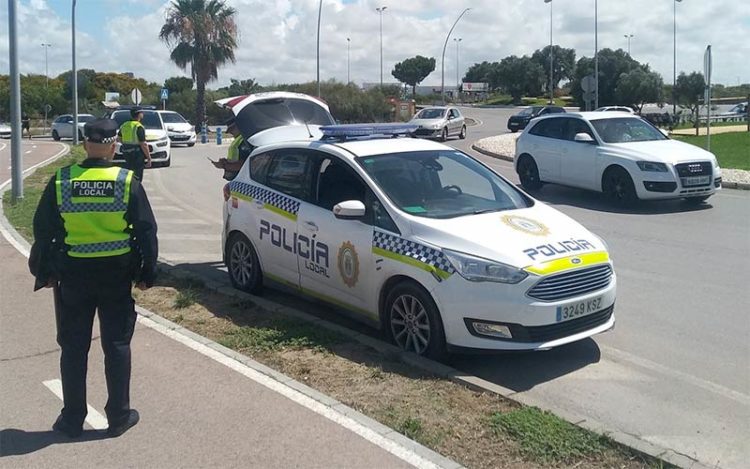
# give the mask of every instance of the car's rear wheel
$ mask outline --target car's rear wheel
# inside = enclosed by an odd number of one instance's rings
[[[634,204],[638,199],[632,178],[626,170],[620,167],[614,167],[607,170],[604,175],[602,186],[604,195],[613,203],[619,206],[629,206]]]
[[[510,129],[511,133],[516,133],[518,130],[519,129]]]
[[[58,141],[60,140],[60,137],[58,132],[56,131],[58,130],[53,130],[52,132],[52,136],[53,140]]]
[[[227,243],[226,252],[226,263],[231,282],[235,288],[251,293],[259,293],[262,288],[262,272],[256,252],[249,240],[243,235],[239,233],[233,233]]]
[[[448,131],[447,127],[444,127],[441,133],[440,141],[444,142],[447,141],[448,137]]]
[[[384,307],[385,330],[390,340],[403,350],[436,359],[440,359],[446,355],[446,346],[445,335],[438,309],[431,297],[425,290],[415,283],[410,281],[405,281],[394,287],[387,296]]]
[[[463,125],[460,133],[459,136],[460,139],[465,139],[467,135],[467,129],[465,125]]]
[[[537,165],[532,157],[528,155],[522,155],[519,160],[517,168],[517,172],[521,183],[524,188],[530,191],[541,189],[542,184],[539,174]]]

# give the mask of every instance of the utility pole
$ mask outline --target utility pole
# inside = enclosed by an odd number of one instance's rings
[[[445,53],[448,41],[452,32],[459,21],[471,8],[465,8],[455,21],[447,34],[442,52],[441,63],[441,99],[444,105],[445,103]]]
[[[317,28],[317,50],[316,54],[317,60],[317,96],[319,99],[321,95],[320,78],[320,29],[322,9],[322,0],[319,0],[319,10]]]
[[[76,41],[75,18],[76,0],[72,0],[72,70],[73,92],[73,144],[78,146],[78,87],[76,63]]]
[[[623,36],[627,39],[627,50],[629,58],[631,56],[631,52],[630,48],[631,40],[634,36],[633,34],[627,34]]]
[[[18,0],[8,0],[9,36],[9,45],[10,101],[11,133],[11,169],[12,199],[17,200],[23,198],[22,160],[21,147],[22,132],[21,123],[21,106],[20,77],[18,59],[17,20]]]
[[[681,2],[683,0],[674,0],[673,3],[673,79],[672,96],[673,106],[672,121],[675,122],[674,119],[676,115],[676,95],[675,91],[676,85],[676,6],[677,2]]]
[[[599,87],[598,58],[598,0],[595,0],[595,104],[594,109],[599,109]]]
[[[459,70],[459,45],[462,40],[462,38],[455,38],[453,39],[456,45],[456,81],[457,85],[456,92],[458,95],[458,91],[460,87]]]
[[[351,40],[348,36],[347,39],[347,84],[351,83],[350,74],[350,44]]]
[[[376,10],[379,14],[380,18],[380,87],[382,92],[383,84],[383,27],[382,16],[383,12],[387,9],[387,6],[377,7]]]
[[[45,103],[44,108],[45,112],[44,125],[44,132],[46,136],[48,117],[48,81],[49,83],[48,75],[49,77],[48,70],[48,49],[52,45],[48,43],[42,43],[41,46],[44,47],[45,53]]]

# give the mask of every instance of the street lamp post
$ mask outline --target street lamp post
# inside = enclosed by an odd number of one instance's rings
[[[73,103],[73,144],[78,146],[78,86],[76,64],[76,42],[75,19],[76,0],[72,0],[72,59]]]
[[[445,78],[444,74],[445,70],[445,53],[448,41],[453,30],[459,21],[471,8],[465,8],[455,21],[449,31],[444,43],[441,60],[441,98],[444,104],[445,102]]]
[[[22,130],[21,125],[21,94],[18,52],[18,25],[17,20],[18,0],[8,0],[9,44],[9,77],[11,132],[11,188],[13,201],[23,198],[22,158],[21,149]]]
[[[456,45],[456,81],[457,85],[456,92],[458,93],[459,87],[460,89],[459,72],[459,45],[462,40],[462,38],[455,38],[453,39]]]
[[[322,0],[320,0],[319,5],[318,19],[317,28],[317,46],[316,50],[317,64],[317,73],[316,77],[317,85],[317,96],[319,97],[321,96],[320,77],[320,30],[322,7]]]
[[[631,55],[630,48],[631,38],[635,37],[634,36],[633,34],[627,34],[623,36],[627,39],[627,51],[629,58]]]
[[[549,81],[550,99],[549,104],[554,104],[553,67],[553,35],[552,6],[552,0],[544,0],[544,2],[550,4],[550,51],[549,49],[550,57],[550,83]]]
[[[382,16],[383,12],[387,9],[387,6],[377,7],[376,10],[379,14],[380,22],[380,87],[382,91],[383,85],[383,27]]]
[[[48,43],[42,43],[41,46],[44,47],[45,53],[45,99],[44,110],[45,114],[44,123],[44,133],[46,134],[47,127],[48,113],[48,108],[47,110],[48,102],[48,49],[52,45]]]
[[[599,87],[598,58],[598,0],[595,0],[595,104],[594,109],[599,109]]]
[[[347,39],[347,84],[351,83],[350,76],[350,44],[351,40],[348,36]]]
[[[673,3],[673,83],[672,94],[673,108],[672,119],[673,123],[676,115],[676,95],[675,91],[676,83],[676,3],[683,1],[681,0],[674,0]]]

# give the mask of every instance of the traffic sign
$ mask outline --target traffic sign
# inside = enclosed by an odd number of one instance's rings
[[[581,87],[584,92],[589,92],[594,93],[596,88],[596,81],[594,75],[586,75],[581,81]]]
[[[162,88],[160,94],[160,98],[163,102],[164,101],[168,100],[169,90],[166,88]]]
[[[142,95],[141,91],[137,88],[134,88],[131,92],[130,96],[133,103],[137,105],[140,105],[142,101]]]

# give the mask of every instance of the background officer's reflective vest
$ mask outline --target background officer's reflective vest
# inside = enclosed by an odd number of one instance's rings
[[[137,132],[138,127],[143,128],[143,125],[139,122],[135,120],[124,122],[120,128],[121,140],[123,144],[132,145],[138,145],[141,143],[138,139]]]
[[[229,161],[239,161],[240,157],[240,147],[243,142],[243,138],[240,134],[239,136],[235,137],[230,146],[228,150],[228,154],[227,159]]]
[[[130,252],[130,235],[127,231],[128,227],[125,217],[130,197],[130,188],[133,172],[119,167],[83,168],[77,164],[58,170],[56,176],[56,195],[58,208],[64,223],[66,233],[64,242],[68,248],[68,255],[77,258],[95,258],[121,255]]]

